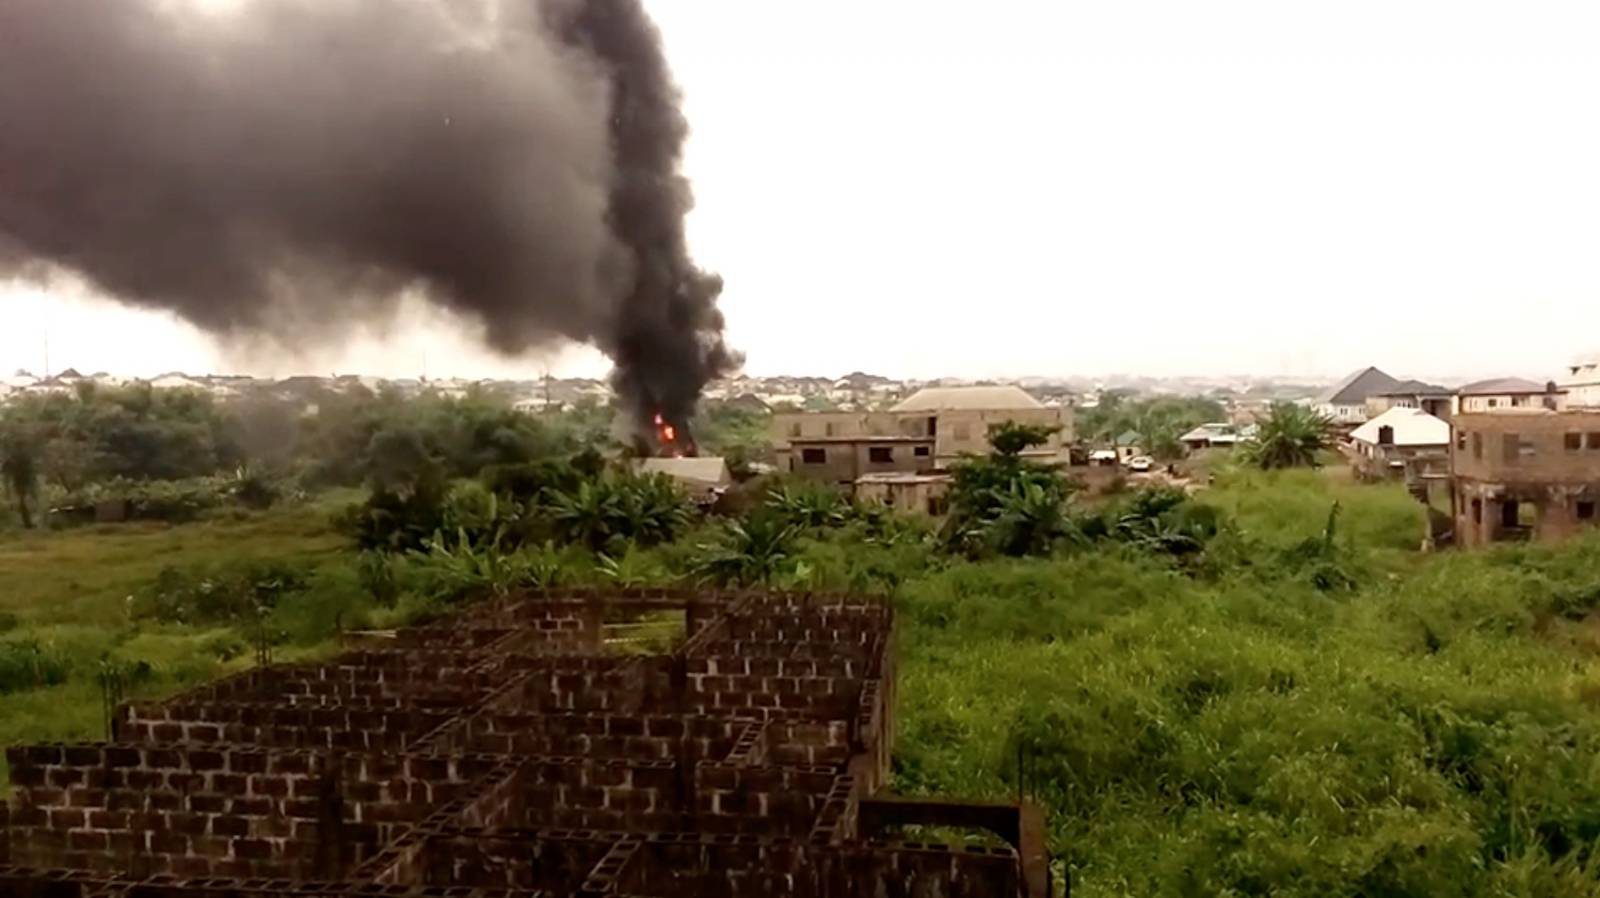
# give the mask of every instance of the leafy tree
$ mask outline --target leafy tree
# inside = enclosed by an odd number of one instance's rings
[[[1013,458],[1029,449],[1046,444],[1050,437],[1060,430],[1059,426],[1037,425],[1030,425],[1013,422],[1005,422],[991,427],[988,434],[990,445],[1000,457]]]
[[[672,541],[689,524],[692,514],[691,505],[680,486],[669,477],[660,473],[648,475],[630,475],[623,477],[618,485],[620,498],[618,530],[635,543],[648,546]]]
[[[790,480],[785,482],[769,491],[762,507],[786,522],[804,529],[835,527],[844,524],[849,518],[848,500],[832,487],[807,481]]]
[[[731,459],[753,460],[769,454],[771,414],[724,403],[707,403],[693,421],[692,432],[701,452],[720,455]]]
[[[1136,399],[1121,391],[1107,391],[1096,407],[1083,410],[1078,417],[1078,431],[1083,438],[1102,443],[1109,443],[1126,432],[1138,433],[1143,449],[1160,459],[1181,457],[1183,448],[1179,438],[1186,432],[1201,424],[1225,420],[1225,409],[1215,399],[1204,397],[1177,397],[1167,396]]]
[[[1055,467],[1022,458],[1024,452],[1047,441],[1053,429],[1007,422],[990,428],[990,441],[995,450],[989,457],[968,458],[953,466],[949,499],[951,511],[945,526],[945,542],[952,548],[975,556],[992,552],[1021,555],[1048,552],[1057,538],[1066,535],[1064,507],[1073,488]]]
[[[36,436],[24,425],[9,420],[0,425],[0,474],[13,498],[23,527],[32,528],[34,524],[30,503],[37,499],[40,476],[40,444]]]
[[[594,551],[603,551],[613,539],[620,536],[615,524],[622,514],[622,501],[618,493],[606,479],[583,480],[572,492],[555,491],[548,495],[548,511],[557,532],[563,541],[583,545]]]
[[[1048,554],[1075,532],[1068,517],[1064,495],[1041,482],[1018,480],[998,495],[994,513],[984,521],[977,533],[989,547],[1001,554],[1014,557]]]
[[[1331,445],[1331,423],[1329,419],[1309,407],[1287,402],[1274,402],[1265,420],[1259,422],[1256,437],[1245,445],[1243,457],[1248,463],[1265,470],[1317,466],[1317,455]]]
[[[1148,551],[1182,558],[1202,552],[1210,542],[1226,526],[1222,516],[1216,508],[1191,501],[1183,491],[1175,488],[1158,486],[1136,492],[1118,509],[1112,512],[1113,521],[1108,535]]]

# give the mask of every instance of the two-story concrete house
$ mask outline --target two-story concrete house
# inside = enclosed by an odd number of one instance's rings
[[[1557,410],[1565,405],[1565,392],[1553,382],[1540,383],[1516,377],[1509,377],[1480,381],[1463,386],[1457,391],[1452,408],[1454,414],[1469,414],[1511,409],[1538,409]]]
[[[1008,422],[1057,428],[1045,444],[1030,451],[1029,455],[1050,460],[1061,459],[1072,438],[1072,410],[1070,406],[1048,407],[1016,385],[1015,386],[932,387],[923,389],[890,408],[902,430],[921,428],[922,434],[935,438],[934,456],[938,467],[944,467],[966,455],[987,455],[991,450],[988,440],[989,427]]]
[[[1051,460],[1065,460],[1065,448],[1072,442],[1073,411],[1070,406],[1048,407],[1017,386],[979,386],[975,387],[932,387],[921,390],[884,412],[799,412],[774,414],[771,426],[771,437],[781,470],[803,471],[801,465],[791,463],[795,445],[823,440],[843,441],[847,438],[894,437],[933,441],[929,450],[935,468],[944,468],[964,455],[985,455],[991,451],[987,435],[991,426],[1009,421],[1057,428],[1045,445],[1030,451],[1029,456]],[[918,456],[912,455],[903,471],[923,470]]]
[[[1600,409],[1555,410],[1534,405],[1457,414],[1451,454],[1452,510],[1457,544],[1474,546],[1506,541],[1555,539],[1600,522]]]
[[[1600,354],[1577,358],[1568,366],[1558,386],[1565,392],[1567,405],[1574,408],[1600,408]]]

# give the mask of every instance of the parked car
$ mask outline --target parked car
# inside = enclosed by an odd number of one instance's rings
[[[1141,455],[1130,458],[1126,464],[1129,470],[1136,472],[1148,472],[1154,467],[1154,460],[1148,456]]]

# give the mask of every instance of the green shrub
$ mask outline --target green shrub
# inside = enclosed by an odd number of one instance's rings
[[[690,564],[691,574],[705,582],[732,586],[737,585],[750,586],[771,583],[783,576],[794,572],[793,550],[801,529],[773,513],[758,513],[744,520],[728,520],[714,533],[712,539],[700,545]]]
[[[171,567],[164,568],[151,583],[134,594],[130,610],[134,619],[149,619],[167,623],[208,624],[228,624],[252,621],[274,608],[283,597],[306,590],[311,581],[311,574],[305,566],[272,562],[251,562],[215,569],[181,570]]]
[[[66,655],[51,646],[34,639],[0,640],[0,695],[61,684],[67,681],[70,671],[70,662]]]

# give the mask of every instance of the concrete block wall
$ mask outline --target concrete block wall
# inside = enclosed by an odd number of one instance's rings
[[[440,898],[527,898],[571,895],[847,898],[858,895],[1036,896],[1017,852],[975,853],[943,847],[864,841],[861,810],[887,779],[893,717],[892,612],[881,604],[847,597],[648,590],[607,595],[582,591],[493,603],[389,638],[359,637],[333,661],[252,670],[165,701],[120,708],[110,745],[21,747],[9,753],[17,800],[0,815],[0,866],[0,894],[37,898],[328,898],[377,894]],[[683,612],[687,638],[672,651],[643,657],[609,654],[599,635],[608,621],[673,609]],[[922,802],[895,812],[903,825],[921,808],[940,821],[961,820],[961,807]]]
[[[796,767],[754,766],[702,762],[694,768],[694,829],[708,833],[734,833],[799,837],[809,835],[839,772],[835,766]]]
[[[397,827],[420,820],[497,760],[481,756],[347,755],[234,746],[101,744],[29,746],[7,751],[16,796],[7,828],[11,863],[137,874],[169,873],[190,876],[326,876],[360,860],[394,836]]]
[[[469,831],[429,835],[425,841],[420,879],[423,885],[476,888],[535,889],[563,895],[576,893],[622,833],[612,833],[609,838],[578,837],[574,831],[546,830],[529,833],[504,834],[486,831]]]
[[[132,703],[120,707],[115,727],[117,741],[144,743],[228,743],[268,747],[334,749],[358,752],[402,749],[455,717],[450,712],[405,708],[348,707],[335,705],[289,706],[272,703],[175,703]]]
[[[569,755],[600,759],[640,758],[647,759],[686,759],[692,761],[724,757],[731,749],[745,724],[729,718],[705,716],[580,714],[576,713],[535,714],[534,713],[483,713],[464,719],[461,727],[449,735],[447,744],[455,750],[527,756],[548,755]]]

